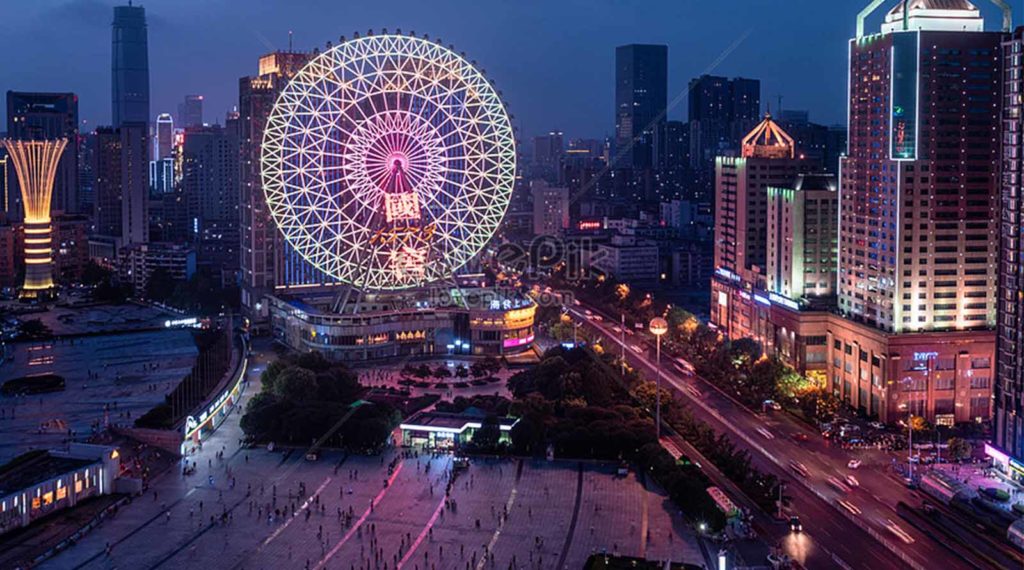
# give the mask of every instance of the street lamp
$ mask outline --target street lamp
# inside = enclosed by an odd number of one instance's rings
[[[668,330],[668,323],[664,318],[656,317],[650,321],[649,328],[650,332],[656,336],[656,365],[657,369],[656,386],[656,437],[660,442],[660,432],[661,420],[660,415],[661,405],[660,388],[662,372],[660,362],[660,353],[661,338]]]

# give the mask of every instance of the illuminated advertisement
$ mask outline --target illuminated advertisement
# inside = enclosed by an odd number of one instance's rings
[[[913,160],[917,158],[917,132],[919,61],[919,33],[902,32],[893,34],[891,59],[890,158],[894,160]]]

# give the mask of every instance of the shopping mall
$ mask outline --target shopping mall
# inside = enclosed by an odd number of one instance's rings
[[[268,297],[272,333],[277,340],[298,352],[317,351],[334,361],[368,361],[399,357],[455,354],[500,356],[520,353],[529,349],[534,339],[533,325],[536,305],[529,297],[518,292],[492,288],[455,288],[450,289],[428,288],[394,292],[371,292],[325,290],[298,295],[276,294]]]

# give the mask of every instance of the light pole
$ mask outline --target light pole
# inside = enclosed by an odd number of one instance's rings
[[[661,422],[660,418],[661,404],[660,388],[662,372],[660,362],[660,356],[661,352],[660,348],[662,335],[668,331],[668,323],[664,318],[656,317],[650,321],[649,328],[650,332],[656,336],[656,366],[657,370],[656,383],[656,437],[660,442],[660,430]]]

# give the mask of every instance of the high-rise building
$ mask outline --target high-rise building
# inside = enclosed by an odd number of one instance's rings
[[[157,116],[156,123],[156,134],[154,160],[160,160],[171,156],[175,135],[173,117],[168,113],[163,113]]]
[[[841,316],[828,323],[828,387],[851,406],[889,422],[912,414],[939,424],[990,419],[995,356],[996,289],[999,236],[999,137],[1001,112],[1002,32],[986,32],[980,11],[967,0],[914,0],[897,3],[885,16],[880,33],[863,35],[863,19],[858,21],[858,36],[849,42],[849,150],[840,163],[840,187],[838,305]]]
[[[261,143],[265,126],[277,96],[291,78],[309,59],[309,54],[292,52],[276,52],[260,57],[258,75],[239,79],[239,172],[241,236],[241,276],[242,280],[241,301],[242,309],[251,326],[259,328],[265,324],[268,314],[264,296],[273,290],[278,281],[278,274],[284,272],[284,243],[271,220],[265,201],[260,172]]]
[[[537,178],[542,178],[552,183],[557,183],[559,179],[565,150],[563,132],[554,130],[546,134],[534,137],[533,144],[532,177]]]
[[[882,34],[856,39],[850,45],[849,153],[841,162],[841,200],[839,308],[845,316],[891,332],[985,328],[995,326],[996,259],[998,244],[998,147],[1000,86],[1000,33],[982,31],[981,13],[966,0],[956,0],[956,10],[937,0],[916,0],[909,5],[909,29],[904,30],[903,3],[887,14]]]
[[[68,141],[57,169],[52,198],[52,211],[79,212],[78,115],[78,97],[73,93],[39,93],[7,91],[7,137],[17,140],[49,140],[64,138]],[[8,208],[19,219],[23,213],[16,176],[11,181],[11,196],[16,202]]]
[[[231,119],[225,128],[219,125],[186,127],[182,146],[181,171],[181,182],[182,192],[186,201],[191,233],[191,242],[196,244],[198,265],[219,275],[222,270],[232,274],[239,268],[239,226],[238,163],[239,149],[238,142],[238,119]]]
[[[94,164],[96,203],[94,219],[98,235],[113,239],[116,248],[127,247],[133,244],[145,243],[149,240],[148,195],[147,127],[145,123],[123,123],[120,128],[101,127],[96,130],[96,149],[94,155]]]
[[[654,147],[658,153],[655,162],[658,169],[664,171],[680,171],[689,167],[689,128],[686,123],[679,121],[666,121],[656,135],[656,142]]]
[[[1021,243],[1021,229],[1024,222],[1024,132],[1021,125],[1024,114],[1024,27],[1018,27],[1002,45],[1003,81],[1002,95],[1001,182],[1002,211],[1001,216],[1001,259],[999,267],[997,360],[993,402],[993,428],[995,449],[990,453],[1007,472],[1019,479],[1024,475],[1024,248]],[[1011,467],[1011,459],[1015,464],[1016,469]]]
[[[181,127],[183,128],[203,126],[203,95],[186,95],[183,102],[178,105],[178,119]]]
[[[769,187],[790,188],[800,174],[818,170],[820,163],[795,156],[793,139],[773,121],[770,115],[766,115],[763,121],[741,141],[741,157],[720,156],[716,159],[714,263],[715,273],[712,279],[711,321],[732,338],[764,336],[767,306],[756,302],[759,297],[767,299],[766,282],[769,230]]]
[[[158,196],[172,192],[175,181],[175,165],[174,146],[176,137],[173,119],[169,113],[159,114],[156,121],[156,135],[154,139],[153,159],[149,162],[149,185],[151,195]],[[154,228],[153,223],[150,230]]]
[[[799,174],[792,185],[785,187],[768,187],[766,287],[768,291],[793,300],[821,298],[833,295],[836,281],[836,243],[838,216],[837,186],[834,176],[827,174]]]
[[[79,173],[78,177],[79,187],[78,195],[79,199],[79,209],[80,213],[90,216],[94,214],[95,200],[95,175],[93,170],[95,162],[96,136],[93,132],[80,134],[78,165]]]
[[[150,87],[149,82],[147,30],[144,7],[134,6],[130,5],[114,7],[114,18],[112,28],[112,124],[115,129],[127,122],[147,124],[150,119],[149,101]]]
[[[711,169],[716,157],[739,151],[740,139],[760,121],[760,80],[740,78],[729,79],[717,76],[703,75],[690,81],[688,93],[688,114],[690,134],[690,165],[699,169]]]
[[[569,226],[569,188],[552,186],[542,180],[533,180],[531,184],[531,192],[533,200],[533,235],[549,235],[560,236]]]
[[[658,154],[655,148],[655,133],[664,127],[667,104],[668,48],[664,45],[630,44],[616,48],[615,130],[616,134],[615,147],[616,156],[615,167],[639,170],[655,168]]]

